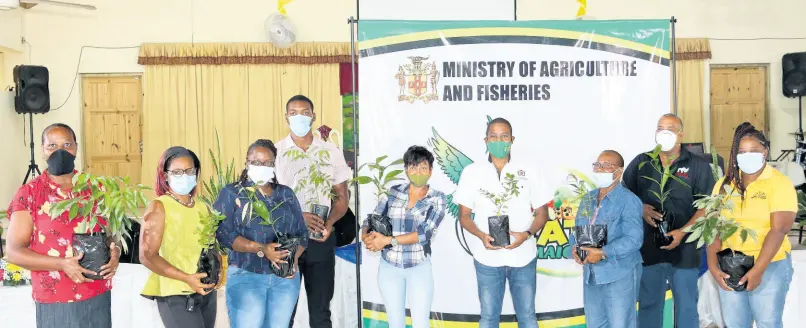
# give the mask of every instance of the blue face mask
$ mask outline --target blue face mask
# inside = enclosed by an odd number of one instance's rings
[[[304,115],[295,115],[288,118],[289,122],[289,126],[292,132],[298,137],[304,137],[309,133],[311,129],[312,117]]]
[[[169,176],[169,180],[168,182],[170,187],[173,192],[179,195],[185,196],[190,194],[192,190],[196,187],[197,183],[197,179],[196,175],[190,175],[184,174],[180,176]]]

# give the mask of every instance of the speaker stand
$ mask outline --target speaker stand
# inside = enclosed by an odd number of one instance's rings
[[[41,175],[41,171],[35,161],[35,149],[33,127],[33,121],[32,123],[33,114],[28,112],[29,118],[29,130],[30,146],[29,144],[30,150],[30,162],[23,184],[24,185],[31,179],[35,178],[36,176]]]

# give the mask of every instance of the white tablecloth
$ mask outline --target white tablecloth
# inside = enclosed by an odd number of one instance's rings
[[[144,298],[140,294],[150,271],[141,265],[129,264],[121,264],[113,281],[112,300],[112,316],[114,328],[163,328],[155,302]],[[355,269],[354,264],[337,257],[336,268],[336,283],[333,300],[331,305],[333,325],[337,328],[357,327]],[[27,328],[35,328],[35,307],[32,299],[30,286],[0,287],[0,327]],[[225,295],[225,287],[217,291],[218,312],[215,328],[229,328],[227,313]],[[303,286],[294,327],[308,327],[307,305]],[[6,323],[14,323],[7,327]]]
[[[113,328],[165,328],[162,324],[154,302],[141,297],[139,293],[150,271],[141,265],[121,264],[114,281],[112,296]],[[337,257],[336,264],[336,282],[333,300],[331,304],[333,328],[350,328],[357,327],[355,269],[354,264]],[[35,328],[35,311],[30,285],[20,287],[0,287],[0,327],[27,328]],[[795,274],[787,296],[784,314],[784,327],[802,327],[799,323],[806,322],[806,251],[794,251],[792,255]],[[226,310],[225,291],[222,287],[218,292],[218,311],[216,328],[228,328],[229,324]],[[294,327],[308,327],[308,319],[305,293],[302,287],[297,315]],[[707,307],[700,309],[701,316],[706,315],[718,316],[718,300],[710,299]],[[713,288],[707,284],[701,284],[701,288]],[[363,282],[367,284],[376,282]]]

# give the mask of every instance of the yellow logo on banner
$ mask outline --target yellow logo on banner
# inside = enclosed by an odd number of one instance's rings
[[[437,69],[436,62],[425,62],[429,57],[414,56],[408,57],[411,61],[411,64],[400,65],[398,71],[394,77],[398,81],[399,89],[398,100],[413,103],[418,100],[422,100],[425,104],[435,100],[439,100],[439,96],[437,90],[440,72]]]

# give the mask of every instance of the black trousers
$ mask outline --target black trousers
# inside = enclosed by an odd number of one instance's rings
[[[216,319],[217,301],[216,295],[217,291],[213,291],[207,295],[203,296],[198,294],[194,294],[190,296],[182,295],[162,297],[155,298],[160,316],[165,328],[214,328]],[[188,297],[193,297],[195,305],[192,311],[187,311],[188,301]]]
[[[102,294],[84,301],[64,303],[35,303],[36,313],[36,322],[38,328],[112,328],[111,311],[111,290]],[[14,323],[9,323],[8,327],[14,327]],[[7,325],[3,323],[4,328]]]
[[[332,328],[330,305],[334,292],[335,264],[335,254],[336,236],[332,233],[328,240],[323,243],[312,240],[309,241],[308,247],[301,257],[298,266],[304,282],[307,297],[309,320],[309,324],[310,328]],[[296,306],[289,325],[289,328],[293,327],[294,319],[296,312]]]

